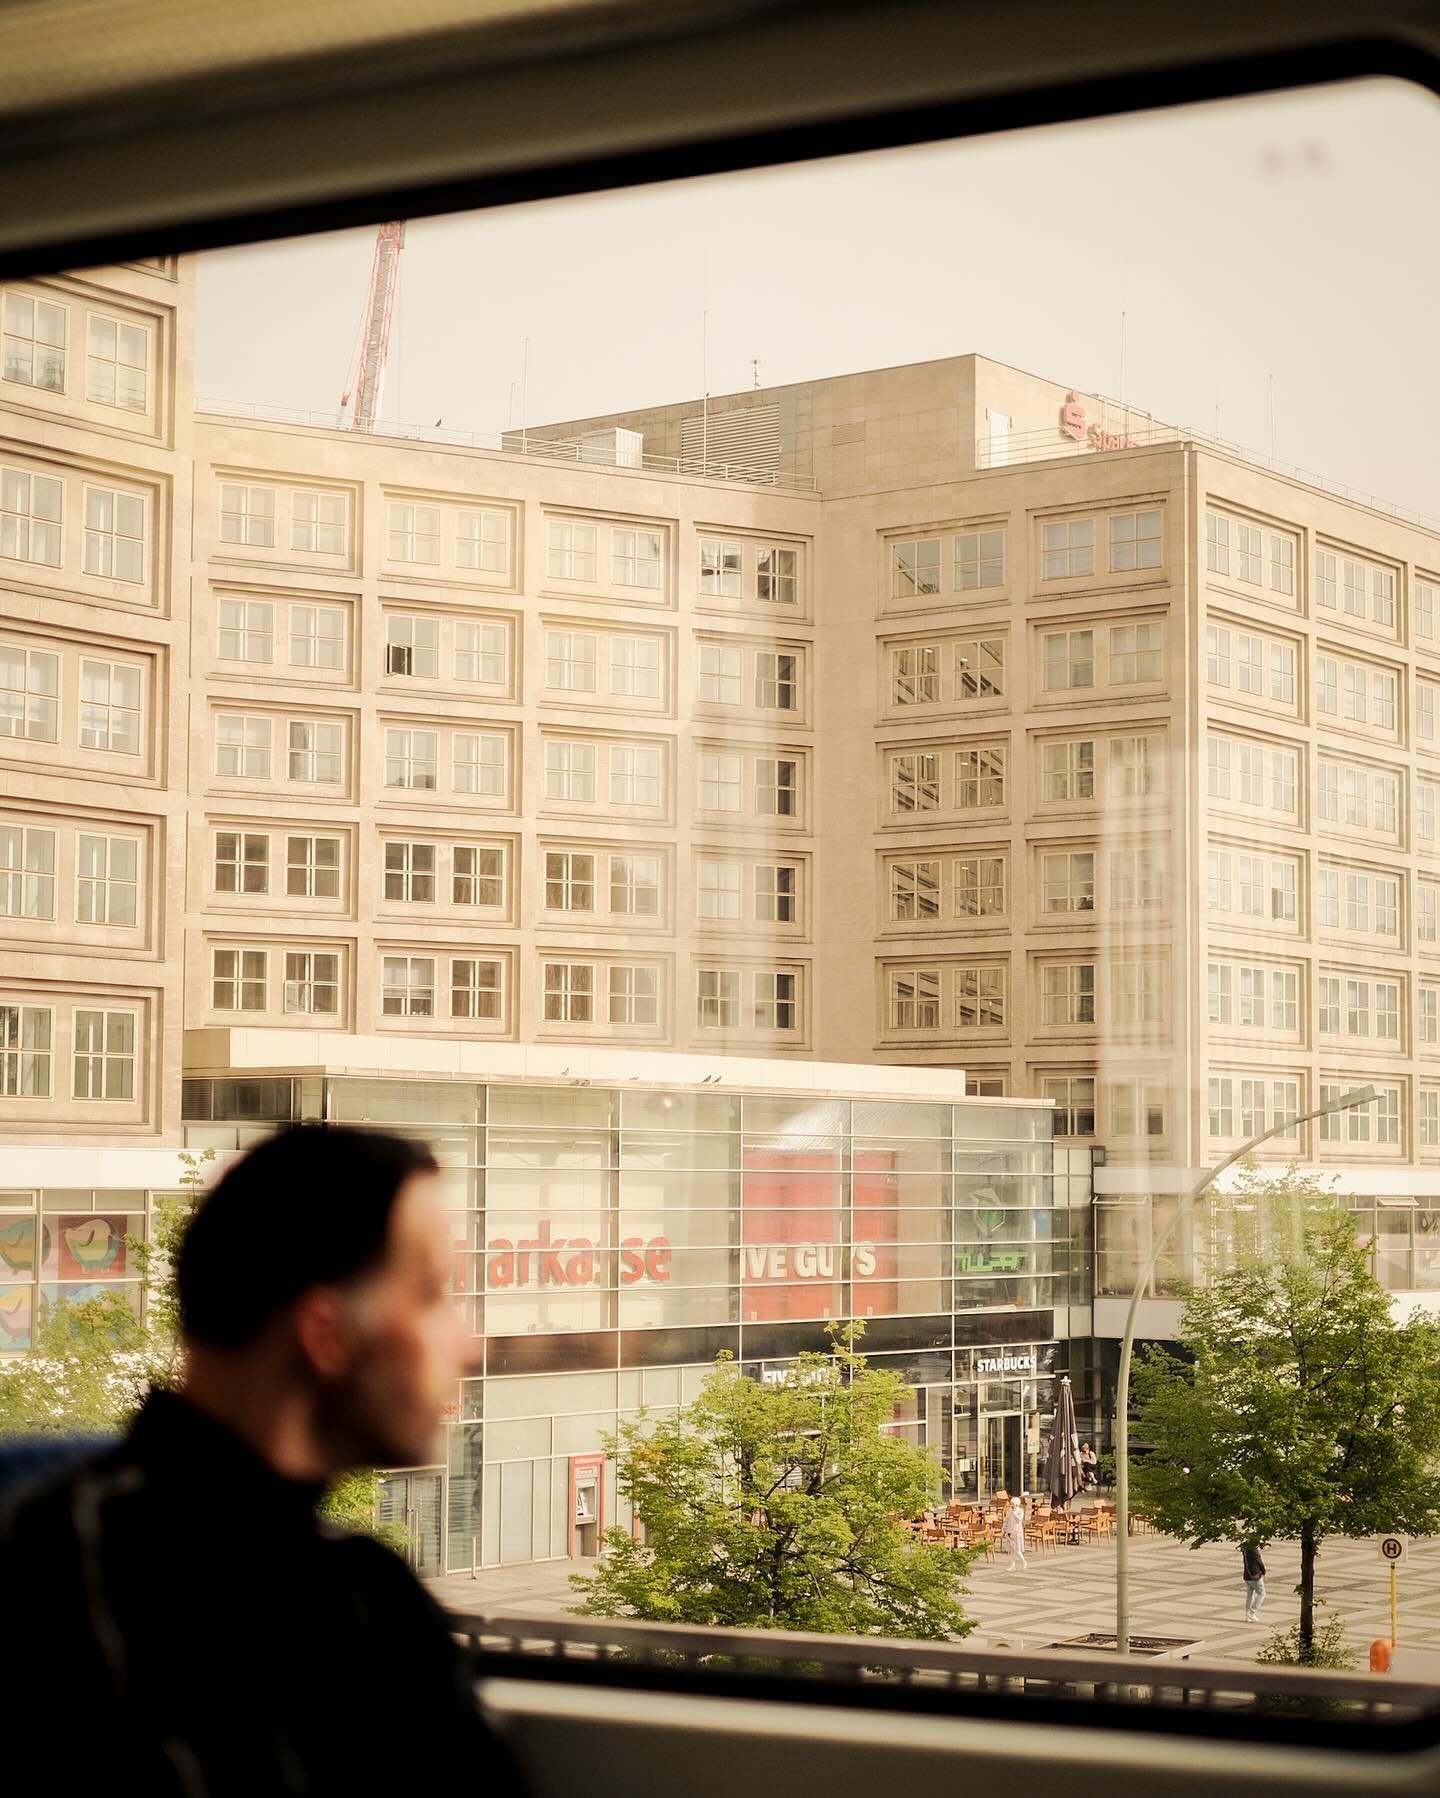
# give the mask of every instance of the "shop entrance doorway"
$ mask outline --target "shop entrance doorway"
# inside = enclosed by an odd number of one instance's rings
[[[984,1501],[1000,1491],[1015,1494],[1024,1490],[1023,1439],[1023,1413],[1017,1412],[989,1412],[982,1414],[979,1445],[978,1496]]]
[[[442,1524],[443,1476],[440,1472],[422,1471],[387,1474],[381,1477],[377,1516],[381,1523],[396,1523],[405,1530],[408,1538],[405,1555],[408,1564],[420,1576],[438,1575],[442,1570]]]

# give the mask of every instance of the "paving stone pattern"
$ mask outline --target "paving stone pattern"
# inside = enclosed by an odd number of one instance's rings
[[[1267,1600],[1259,1623],[1245,1621],[1239,1550],[1217,1545],[1194,1550],[1165,1537],[1145,1536],[1131,1540],[1131,1626],[1134,1636],[1173,1638],[1180,1644],[1165,1654],[1252,1660],[1266,1637],[1297,1619],[1298,1544],[1278,1543],[1266,1548]],[[973,1565],[966,1605],[979,1624],[968,1644],[1038,1648],[1114,1631],[1115,1546],[1104,1542],[1030,1553],[1027,1570],[1008,1573],[1002,1558]],[[1331,1541],[1322,1547],[1317,1582],[1323,1616],[1340,1615],[1363,1669],[1371,1640],[1389,1635],[1388,1575],[1375,1543]],[[573,1602],[567,1576],[584,1563],[552,1562],[442,1577],[429,1583],[436,1598],[451,1609],[499,1615],[565,1616]],[[1440,1652],[1440,1545],[1440,1539],[1410,1544],[1400,1575],[1400,1643]]]

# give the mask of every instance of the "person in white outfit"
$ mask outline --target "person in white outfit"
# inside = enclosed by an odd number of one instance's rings
[[[1025,1551],[1025,1521],[1023,1503],[1018,1496],[1011,1499],[1003,1522],[1001,1532],[1001,1545],[1011,1556],[1005,1571],[1026,1570],[1027,1566]]]

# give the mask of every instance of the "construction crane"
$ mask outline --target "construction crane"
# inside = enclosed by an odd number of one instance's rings
[[[353,401],[351,428],[359,432],[372,432],[378,411],[399,279],[400,254],[404,244],[405,222],[382,223],[377,233],[356,372],[350,390],[341,396],[342,412]]]

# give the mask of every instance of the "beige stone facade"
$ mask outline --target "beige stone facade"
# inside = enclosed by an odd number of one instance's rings
[[[1053,1097],[1064,1133],[1105,1144],[1110,1164],[1185,1169],[1355,1079],[1382,1087],[1381,1107],[1274,1151],[1375,1169],[1440,1163],[1440,639],[1434,632],[1440,537],[1039,378],[971,356],[534,430],[493,450],[195,412],[190,373],[193,270],[181,261],[5,289],[3,586],[0,1132],[13,1143],[177,1142],[184,1032],[252,1028],[396,1039],[395,1067],[419,1041],[584,1044],[964,1068],[975,1092]]]

